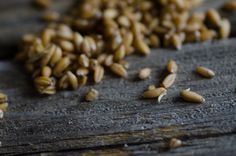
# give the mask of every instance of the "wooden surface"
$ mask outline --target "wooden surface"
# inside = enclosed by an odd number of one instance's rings
[[[76,91],[65,91],[52,96],[39,96],[33,88],[29,77],[20,66],[13,61],[8,59],[0,60],[0,89],[9,95],[10,105],[5,117],[0,122],[0,140],[2,144],[0,155],[73,155],[158,155],[172,155],[176,156],[191,155],[214,155],[218,156],[225,155],[231,156],[236,154],[236,39],[232,38],[228,40],[185,45],[182,51],[163,49],[154,49],[150,57],[133,56],[126,59],[132,63],[129,72],[129,77],[125,79],[116,78],[114,75],[108,74],[103,82],[98,85],[91,84]],[[140,97],[149,84],[159,84],[165,73],[165,65],[170,58],[176,60],[180,67],[176,83],[159,105],[156,100],[145,100]],[[13,26],[13,18],[20,16],[24,19],[26,15],[14,14],[13,8],[25,8],[29,0],[13,0],[8,2],[1,1],[4,14],[0,13],[0,20],[5,19],[5,25],[0,25],[5,30]],[[32,27],[29,21],[28,28],[21,31],[22,26],[16,27],[17,32],[13,29],[7,33],[0,30],[0,47],[7,47],[2,45],[15,45],[22,32],[29,31],[38,31],[38,25],[34,18],[34,14],[27,14],[27,20],[31,17]],[[201,105],[190,104],[182,101],[178,96],[180,90],[189,88],[202,94],[207,102]],[[210,80],[202,78],[195,74],[194,69],[199,65],[207,66],[216,72],[216,77]],[[83,96],[91,88],[96,88],[100,93],[99,99],[93,103],[84,102]],[[152,77],[146,81],[137,80],[137,71],[143,67],[150,67],[153,71]],[[176,149],[167,149],[167,143],[171,137],[180,138],[183,142],[183,146]],[[9,53],[13,53],[8,46],[7,51],[0,50],[0,54],[5,57]],[[12,15],[11,22],[5,17]],[[211,0],[208,5],[216,4]],[[5,36],[7,41],[2,42]]]

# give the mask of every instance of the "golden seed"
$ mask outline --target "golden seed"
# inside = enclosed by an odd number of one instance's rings
[[[69,58],[67,57],[65,57],[61,59],[56,65],[53,70],[53,74],[56,76],[57,76],[61,75],[64,70],[69,66],[71,62]]]
[[[175,61],[171,59],[172,60],[169,60],[167,67],[168,72],[173,73],[177,73],[178,67]]]
[[[62,52],[61,48],[57,46],[52,56],[50,61],[50,65],[53,66],[62,58]]]
[[[112,72],[121,77],[125,77],[123,78],[127,77],[128,74],[126,70],[122,65],[117,63],[113,63],[110,68]]]
[[[52,72],[51,68],[48,66],[44,66],[41,71],[42,75],[42,76],[49,77],[51,76]]]
[[[40,94],[51,95],[55,94],[56,93],[56,89],[55,86],[51,86],[45,87],[36,86],[37,89]]]
[[[99,95],[99,92],[96,90],[95,89],[91,89],[87,94],[85,98],[87,100],[85,101],[91,102],[97,99]]]
[[[166,88],[167,88],[171,87],[174,83],[177,75],[175,74],[177,73],[171,73],[173,74],[168,74],[170,75],[166,76],[161,85],[162,86]]]
[[[143,93],[143,97],[146,98],[158,98],[159,96],[165,92],[167,92],[167,90],[165,88],[161,87],[157,88],[153,88],[148,90]]]
[[[107,54],[100,54],[97,59],[98,63],[100,64],[104,64],[105,61],[107,57]]]
[[[224,19],[223,18],[220,25],[220,29],[219,32],[220,38],[224,39],[229,37],[231,29],[231,25],[229,21],[230,20]]]
[[[124,58],[125,56],[125,46],[124,45],[120,45],[116,51],[115,50],[114,58],[117,62],[118,61]]]
[[[189,90],[191,89],[187,89],[182,91],[181,91],[180,95],[185,101],[190,102],[197,103],[201,103],[205,102],[205,99],[200,95],[192,91]]]
[[[109,67],[110,66],[113,64],[113,55],[108,55],[105,60],[104,64]]]
[[[209,21],[211,25],[215,26],[219,26],[220,24],[221,18],[218,12],[214,9],[209,9],[206,14],[206,20],[208,20]]]
[[[53,85],[53,82],[51,78],[49,77],[43,76],[42,76],[35,78],[35,80],[34,81],[36,86],[41,86],[45,87]]]
[[[126,49],[130,47],[132,45],[134,38],[133,34],[130,32],[125,31],[122,35],[123,39],[123,44],[124,44]]]
[[[70,83],[71,86],[74,90],[78,88],[79,84],[78,86],[78,81],[76,76],[70,71],[67,71],[68,79]]]
[[[149,68],[144,68],[140,70],[139,74],[139,78],[143,80],[144,80],[150,77],[151,73],[151,69]]]
[[[137,22],[132,22],[132,31],[134,35],[134,44],[133,42],[135,49],[136,47],[139,51],[140,52],[145,55],[151,54],[150,53],[150,49],[143,39],[142,40],[143,36],[142,38],[140,27]]]
[[[197,67],[196,70],[196,72],[200,75],[207,78],[211,78],[215,76],[215,75],[214,71],[211,70],[205,67],[199,66],[201,67]]]
[[[131,25],[129,20],[128,17],[124,16],[119,16],[117,20],[120,25],[127,28],[131,26],[129,25]]]
[[[45,47],[50,44],[52,39],[55,35],[55,31],[52,29],[48,29],[50,28],[46,29],[45,29],[42,34],[42,42]]]
[[[58,27],[57,34],[57,36],[62,39],[67,40],[73,40],[73,33],[71,29],[68,25],[62,24]]]
[[[177,49],[178,50],[180,50],[182,47],[182,41],[179,35],[175,34],[171,36],[170,41],[173,47]]]
[[[118,15],[118,11],[114,9],[106,9],[104,12],[103,16],[105,17],[103,18],[116,18]]]
[[[61,41],[60,42],[60,46],[64,51],[71,52],[74,50],[74,46],[71,42],[63,40]]]
[[[90,59],[89,64],[90,70],[93,70],[93,72],[98,65],[99,65],[97,60],[95,59]]]
[[[1,109],[4,113],[6,111],[8,107],[8,103],[6,101],[5,103],[1,103],[0,106],[0,111]]]
[[[222,9],[225,11],[230,11],[228,12],[236,11],[236,2],[232,0],[228,0],[230,1],[227,1],[223,4]]]
[[[101,82],[104,76],[104,68],[102,66],[98,65],[95,67],[94,76],[94,81],[97,83]]]
[[[89,59],[85,54],[81,54],[79,57],[79,61],[78,59],[80,65],[83,67],[89,67]]]
[[[182,146],[182,141],[178,139],[174,138],[173,137],[170,141],[169,146],[171,148],[176,148]]]
[[[88,43],[89,43],[91,55],[92,55],[96,52],[97,48],[97,46],[95,40],[91,37],[87,36],[89,37],[85,37],[86,40],[87,38]]]
[[[214,30],[210,30],[204,29],[202,30],[201,31],[200,40],[203,41],[211,40],[216,36],[216,32]]]
[[[56,49],[56,46],[52,44],[53,45],[51,45],[47,48],[46,48],[44,52],[45,52],[45,54],[41,61],[41,66],[46,66],[48,64],[52,57]]]
[[[81,44],[80,49],[80,51],[88,56],[89,56],[91,55],[91,51],[89,42],[88,38],[84,38],[84,39]]]
[[[59,83],[59,88],[62,89],[67,89],[69,85],[69,83],[68,74],[65,74],[60,78]]]
[[[74,43],[77,51],[80,51],[80,48],[83,41],[83,36],[77,32],[75,32],[73,36],[74,38]]]

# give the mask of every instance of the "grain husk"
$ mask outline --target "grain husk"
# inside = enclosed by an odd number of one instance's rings
[[[215,75],[214,71],[208,68],[201,66],[200,66],[196,68],[196,72],[200,75],[206,78],[213,78]]]
[[[182,91],[181,91],[180,95],[182,98],[184,100],[188,102],[197,103],[201,103],[205,102],[205,100],[202,96],[195,92],[191,91],[189,90],[191,89],[187,89]]]

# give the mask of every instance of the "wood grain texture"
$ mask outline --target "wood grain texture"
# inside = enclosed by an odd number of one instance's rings
[[[17,154],[77,149],[81,150],[93,148],[98,148],[114,146],[120,147],[126,144],[158,143],[164,140],[172,137],[189,138],[204,138],[218,136],[230,135],[234,136],[236,132],[236,91],[235,73],[236,71],[236,39],[220,41],[209,43],[188,45],[184,46],[183,50],[176,52],[177,51],[158,49],[153,51],[150,57],[131,56],[127,59],[131,62],[131,67],[129,71],[129,77],[126,79],[121,79],[109,74],[101,84],[97,85],[92,84],[77,91],[68,91],[60,92],[54,96],[46,97],[38,95],[31,86],[28,76],[19,69],[17,64],[8,61],[0,63],[0,74],[6,76],[0,77],[0,88],[10,96],[10,108],[6,113],[4,118],[0,123],[0,129],[3,134],[1,139],[2,143],[0,150],[0,154]],[[140,97],[149,84],[159,84],[165,71],[165,66],[170,58],[176,60],[180,67],[178,75],[177,81],[160,104],[155,100],[144,100]],[[189,88],[202,94],[207,102],[201,105],[190,104],[182,101],[178,96],[180,90]],[[206,66],[212,69],[216,72],[216,76],[211,80],[201,78],[193,72],[198,65]],[[100,91],[101,95],[97,101],[90,103],[83,101],[84,93],[93,87]],[[153,71],[152,77],[146,81],[136,80],[138,69],[149,66]],[[233,145],[231,151],[236,152]]]
[[[129,76],[126,80],[118,78],[114,75],[107,73],[104,81],[97,85],[91,84],[76,91],[64,91],[50,97],[38,95],[32,85],[30,76],[26,74],[20,65],[11,60],[0,60],[0,89],[9,95],[10,105],[4,119],[0,120],[0,140],[3,144],[0,148],[0,155],[73,155],[158,155],[172,155],[176,156],[189,155],[236,155],[236,60],[236,39],[232,38],[228,40],[210,42],[185,45],[181,51],[177,51],[165,49],[153,49],[150,57],[132,56],[126,59],[132,64],[129,70]],[[29,32],[37,32],[45,25],[40,21],[41,11],[31,7],[30,0],[13,0],[9,1],[0,1],[0,58],[5,58],[15,53],[15,48],[22,34]],[[142,95],[143,91],[151,84],[159,84],[166,73],[165,69],[167,63],[172,57],[180,67],[176,83],[168,92],[159,105],[156,100],[143,100]],[[190,88],[205,97],[206,103],[200,105],[190,104],[183,101],[178,97],[180,90]],[[216,77],[210,80],[202,78],[194,73],[195,68],[200,65],[208,67],[216,72]],[[84,102],[84,96],[90,88],[96,88],[100,93],[99,99],[93,103]],[[151,67],[153,72],[151,78],[145,81],[141,81],[137,79],[138,70],[144,67]],[[171,137],[176,137],[182,139],[184,144],[181,148],[169,150],[166,145]],[[61,0],[55,3],[55,9],[63,12],[72,4],[72,0]],[[207,0],[200,10],[205,10],[210,7],[218,7],[224,0]],[[236,19],[233,14],[224,14],[235,24]],[[233,37],[235,33],[235,28],[233,24]]]

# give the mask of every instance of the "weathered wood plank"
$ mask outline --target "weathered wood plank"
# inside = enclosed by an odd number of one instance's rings
[[[98,85],[91,85],[82,88],[77,91],[67,91],[61,92],[54,96],[47,97],[39,96],[31,86],[28,76],[24,74],[17,64],[8,61],[0,62],[0,75],[5,75],[0,77],[0,88],[10,96],[10,107],[4,118],[0,123],[0,127],[2,146],[0,149],[0,154],[21,154],[38,152],[93,148],[108,146],[120,146],[124,144],[140,144],[150,142],[159,142],[166,138],[175,137],[192,138],[200,136],[202,137],[224,135],[235,135],[236,131],[236,60],[236,39],[229,39],[231,40],[219,41],[212,43],[194,44],[184,46],[183,50],[176,52],[177,51],[158,49],[153,51],[150,57],[145,58],[137,56],[133,56],[128,58],[131,63],[131,67],[129,71],[129,78],[125,80],[113,76],[108,74],[103,82]],[[156,100],[144,100],[140,98],[142,93],[149,84],[158,84],[161,80],[167,61],[171,58],[177,61],[180,67],[177,80],[174,86],[168,91],[168,96],[164,98],[161,104],[158,104]],[[206,99],[206,103],[202,105],[187,104],[178,98],[179,91],[186,88],[190,88],[202,94]],[[212,80],[204,79],[193,73],[194,69],[199,65],[206,66],[216,71],[217,75]],[[89,103],[83,101],[84,93],[94,86],[101,94],[99,100]],[[138,70],[143,67],[151,67],[153,71],[152,77],[146,81],[138,81],[136,77]],[[235,148],[230,150],[235,152]]]
[[[94,156],[113,155],[118,156],[133,155],[140,156],[144,155],[153,156],[157,155],[170,156],[196,155],[202,156],[206,155],[207,156],[210,154],[214,156],[215,155],[219,155],[230,156],[235,155],[236,141],[236,136],[234,135],[228,135],[226,136],[219,136],[203,138],[186,138],[182,139],[183,144],[182,147],[180,147],[176,149],[169,149],[168,146],[169,140],[163,140],[159,142],[153,143],[147,143],[139,145],[132,145],[125,144],[127,145],[121,145],[117,147],[111,147],[100,149],[89,149],[81,150],[63,151],[51,153],[40,153],[49,156]],[[39,154],[34,154],[31,156],[36,156],[41,155]]]

